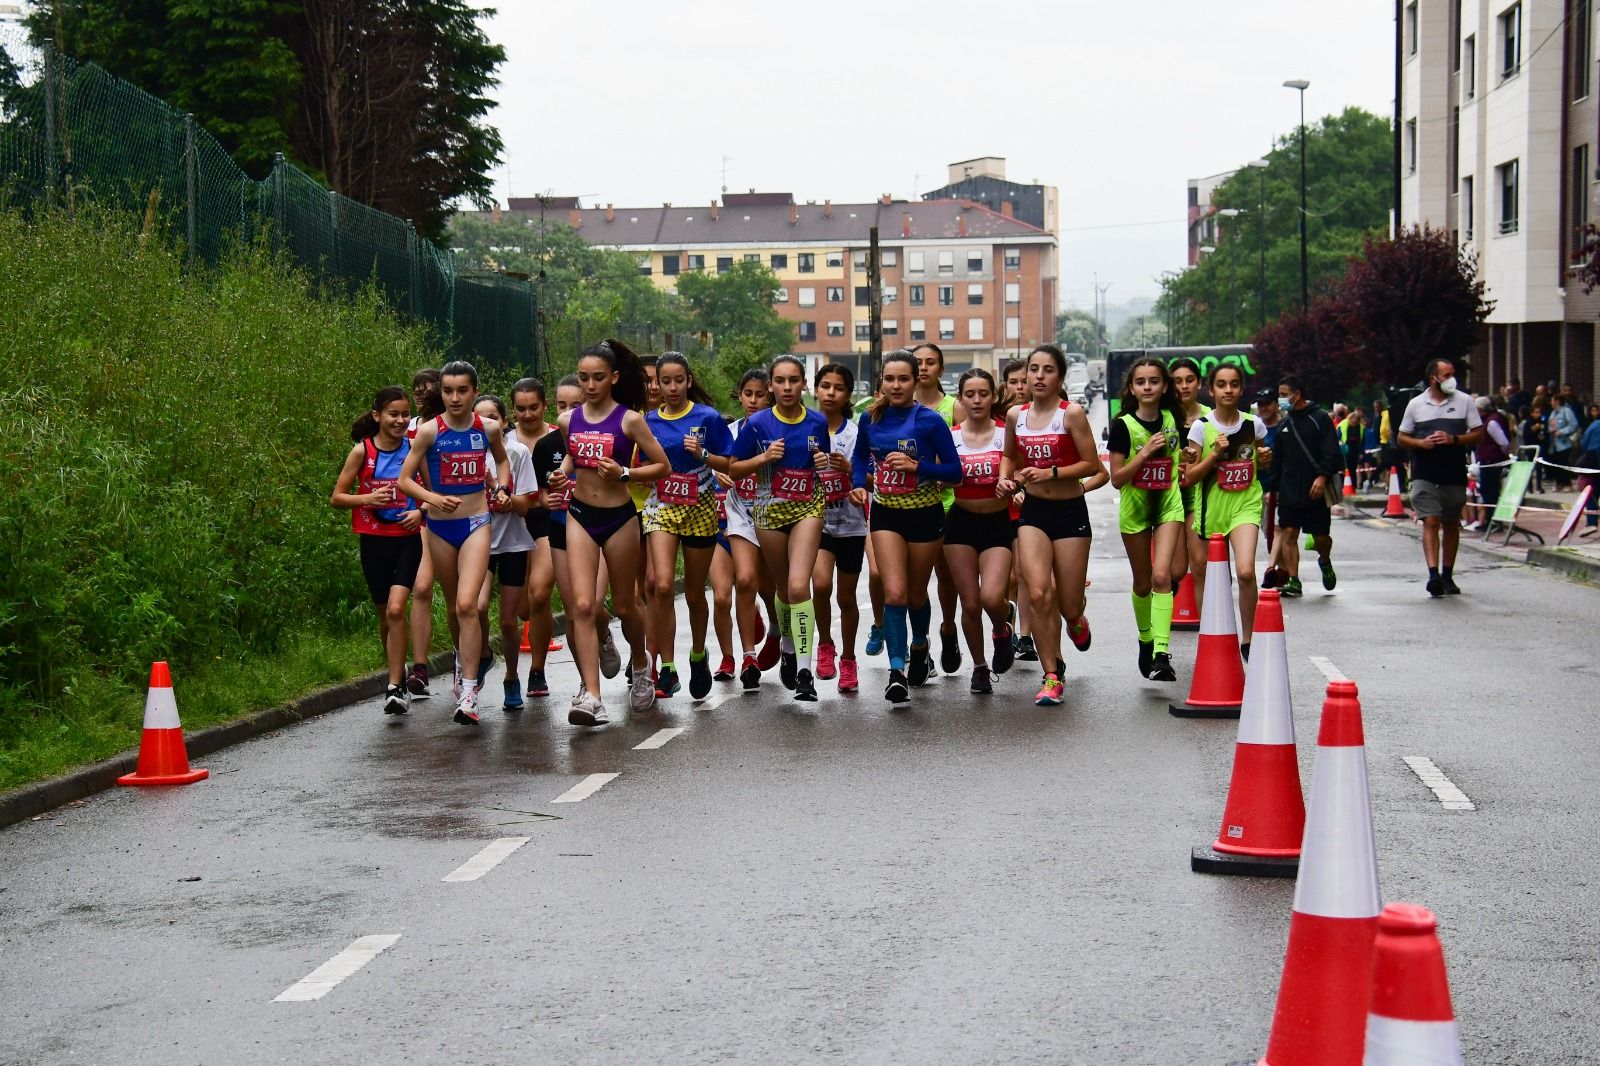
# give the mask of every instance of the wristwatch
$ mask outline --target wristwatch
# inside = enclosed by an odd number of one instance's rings
[[[622,467],[619,476],[618,480],[625,483],[631,481],[631,468]]]

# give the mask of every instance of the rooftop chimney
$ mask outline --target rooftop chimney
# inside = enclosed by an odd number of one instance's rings
[[[606,206],[606,221],[610,223],[615,221],[615,212],[612,204],[608,203]]]
[[[582,215],[580,209],[574,208],[569,211],[569,219],[571,224],[574,229],[581,229],[582,221]]]
[[[890,205],[892,202],[892,196],[888,193],[884,193],[880,199],[880,204],[886,206]]]
[[[717,221],[719,214],[718,202],[715,200],[710,201],[710,217],[713,222]]]
[[[911,237],[912,221],[912,216],[908,213],[903,213],[902,220],[902,237],[907,238]]]
[[[958,216],[958,235],[963,238],[968,236],[967,216],[964,213]]]
[[[796,204],[791,204],[791,216],[790,221],[791,225],[797,225],[799,220],[798,217],[798,208]]]
[[[824,218],[831,218],[831,199],[824,200]]]

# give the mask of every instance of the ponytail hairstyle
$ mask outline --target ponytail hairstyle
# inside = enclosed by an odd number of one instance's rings
[[[1165,362],[1156,356],[1146,355],[1135,359],[1126,372],[1119,395],[1119,403],[1122,411],[1137,413],[1138,403],[1132,392],[1132,380],[1136,369],[1148,366],[1155,367],[1160,371],[1163,384],[1163,390],[1158,400],[1159,409],[1171,412],[1180,428],[1183,422],[1182,404],[1173,388],[1171,371]]]
[[[469,378],[475,390],[478,384],[478,377],[475,367],[469,362],[462,360],[455,360],[444,365],[440,370],[441,384],[443,378],[449,376],[465,376]]]
[[[413,393],[422,388],[427,388],[418,410],[418,417],[424,421],[444,414],[445,408],[441,393],[442,375],[438,369],[426,368],[417,371],[412,377],[412,389]]]
[[[511,388],[510,393],[514,404],[516,395],[526,392],[536,394],[542,404],[547,402],[545,386],[541,380],[533,377],[524,377],[517,380]]]
[[[657,357],[653,362],[657,369],[658,381],[661,367],[668,365],[677,365],[682,367],[689,381],[686,396],[690,403],[712,407],[716,406],[714,400],[694,376],[685,356],[681,352],[668,351]]]
[[[403,400],[410,403],[410,394],[400,386],[392,385],[380,388],[374,398],[370,409],[353,422],[351,430],[351,441],[358,443],[373,437],[379,432],[379,423],[376,414],[390,403]]]
[[[765,386],[770,386],[770,377],[766,369],[757,367],[746,371],[739,380],[738,387],[741,392],[745,386],[752,382],[758,382]]]
[[[641,413],[647,405],[648,389],[642,361],[622,340],[606,339],[583,350],[580,354],[580,359],[594,357],[603,360],[611,370],[617,372],[619,378],[612,389],[612,396],[620,405]]]
[[[903,363],[909,366],[914,382],[920,375],[920,368],[914,355],[908,349],[900,349],[885,356],[883,360],[882,370],[886,370],[891,363]],[[882,415],[889,405],[889,401],[881,390],[881,369],[878,392],[868,409],[868,413],[874,423],[881,421]]]
[[[507,420],[507,409],[502,399],[496,394],[478,394],[474,405],[485,403],[491,404],[498,411],[499,420],[504,424]]]
[[[1008,407],[1007,399],[998,387],[992,375],[984,369],[974,367],[967,370],[959,377],[956,388],[956,403],[961,404],[961,395],[967,382],[973,379],[981,380],[989,386],[991,393],[991,405],[990,416],[992,420],[1003,421]]]

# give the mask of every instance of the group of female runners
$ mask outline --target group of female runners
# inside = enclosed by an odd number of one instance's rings
[[[589,346],[555,390],[555,423],[548,423],[546,386],[525,377],[503,398],[478,393],[474,367],[461,361],[417,374],[411,394],[386,386],[356,425],[332,503],[350,511],[388,662],[387,713],[401,714],[430,691],[426,664],[433,584],[443,587],[455,652],[456,721],[477,724],[479,688],[493,660],[488,641],[490,589],[498,584],[505,711],[524,707],[518,629],[528,622],[527,698],[546,697],[545,657],[553,627],[551,590],[559,588],[580,685],[567,714],[572,725],[607,725],[601,682],[622,669],[610,624],[615,618],[627,643],[629,704],[637,712],[681,691],[676,600],[680,587],[689,611],[688,695],[703,700],[719,680],[755,690],[773,665],[796,702],[816,701],[819,680],[858,690],[859,579],[867,569],[873,618],[865,653],[888,653],[887,701],[899,706],[933,676],[931,584],[940,598],[943,672],[960,669],[962,639],[973,660],[970,691],[983,694],[1018,660],[1040,662],[1039,706],[1063,702],[1062,628],[1077,651],[1091,647],[1085,592],[1091,532],[1085,493],[1110,481],[1120,493],[1119,525],[1131,568],[1141,676],[1174,681],[1168,645],[1175,583],[1191,566],[1201,595],[1206,534],[1227,535],[1236,561],[1247,642],[1254,605],[1254,537],[1260,511],[1259,467],[1271,458],[1238,406],[1244,382],[1235,367],[1219,368],[1208,381],[1217,409],[1198,405],[1199,369],[1146,358],[1131,368],[1109,436],[1110,471],[1101,462],[1085,411],[1062,395],[1067,362],[1059,348],[1045,344],[1005,368],[1001,384],[981,368],[964,372],[952,397],[939,387],[944,355],[931,343],[887,355],[869,405],[856,414],[854,372],[840,364],[823,365],[808,382],[803,361],[785,354],[739,382],[740,419],[725,421],[678,352],[643,360],[619,340]],[[706,640],[713,627],[723,654],[713,671]],[[406,600],[410,600],[412,666],[406,670]]]

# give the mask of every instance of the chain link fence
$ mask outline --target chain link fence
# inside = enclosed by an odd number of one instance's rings
[[[410,223],[339,195],[280,157],[264,180],[252,180],[193,118],[92,64],[79,64],[46,43],[36,47],[16,24],[0,24],[0,203],[27,210],[38,204],[71,208],[83,198],[118,205],[143,216],[146,230],[160,228],[174,234],[194,260],[213,262],[239,244],[264,239],[323,280],[348,289],[374,283],[399,312],[429,324],[452,356],[521,372],[538,373],[544,362],[534,287],[526,280],[492,273],[457,271],[454,254],[420,237]]]

